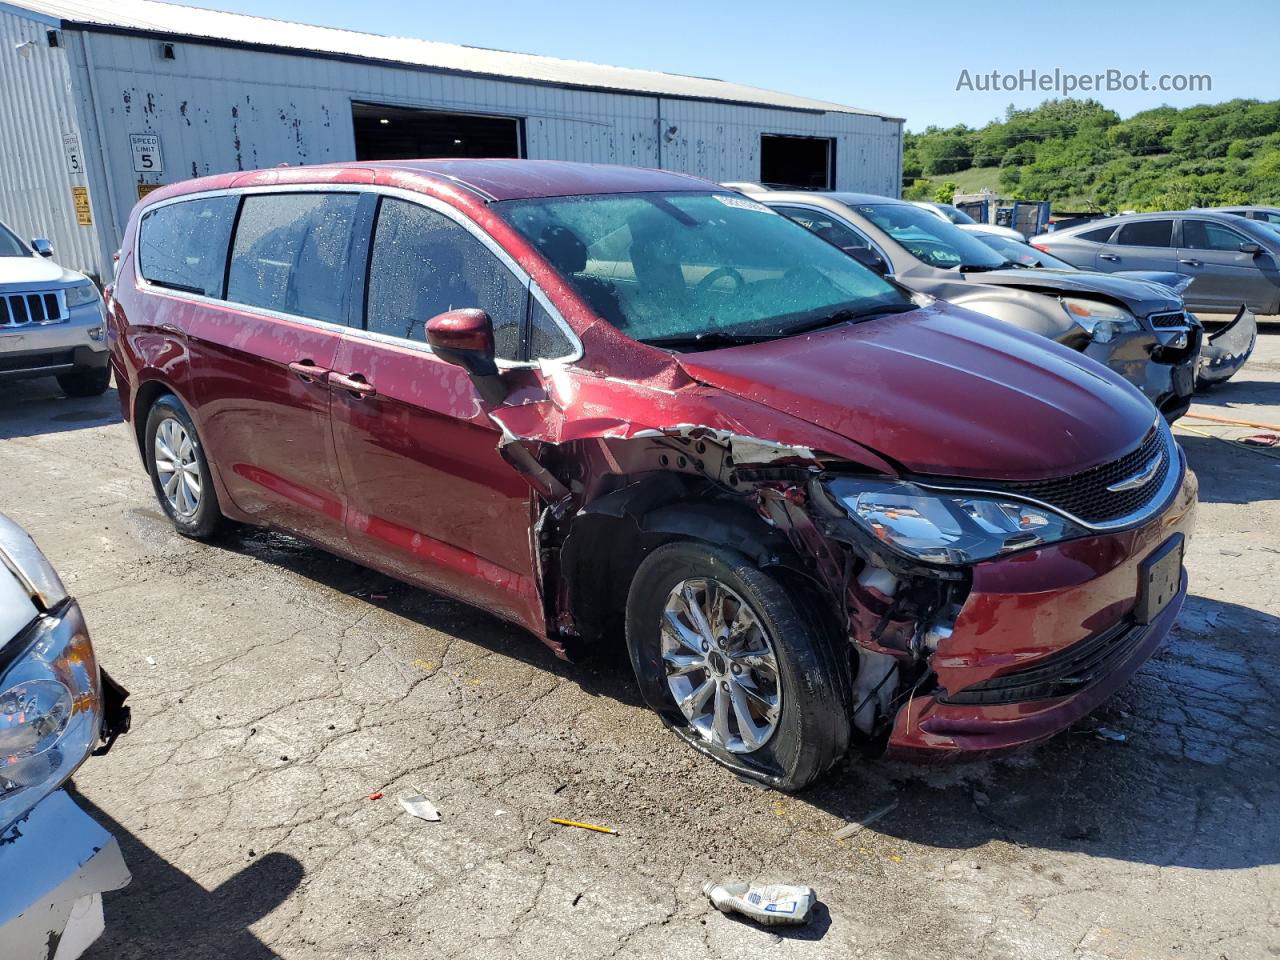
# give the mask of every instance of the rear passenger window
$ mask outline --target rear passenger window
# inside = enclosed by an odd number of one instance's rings
[[[1126,223],[1122,226],[1114,242],[1119,245],[1158,247],[1171,247],[1173,220],[1153,220]]]
[[[371,331],[425,343],[425,324],[432,317],[452,309],[479,307],[488,312],[493,324],[497,357],[512,360],[520,358],[521,329],[528,295],[525,285],[480,241],[452,219],[418,204],[386,197],[381,202],[373,241],[365,326]]]
[[[145,214],[141,222],[138,248],[140,273],[152,285],[213,297],[221,297],[227,251],[238,196],[226,195],[163,205]]]
[[[1110,238],[1115,229],[1114,225],[1086,231],[1076,235],[1078,239],[1096,243],[1106,243]]]
[[[344,302],[353,223],[359,198],[355,193],[249,194],[244,199],[234,243],[228,280],[227,299],[238,303],[335,323],[346,323]]]

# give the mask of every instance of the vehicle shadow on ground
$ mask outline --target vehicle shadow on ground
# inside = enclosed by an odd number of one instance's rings
[[[1220,437],[1175,431],[1178,442],[1185,451],[1189,465],[1201,478],[1199,497],[1200,502],[1244,504],[1280,498],[1280,448],[1249,448]]]
[[[85,960],[112,960],[128,956],[183,958],[191,960],[233,957],[237,960],[272,960],[280,956],[250,932],[249,926],[274,910],[292,894],[305,875],[302,863],[290,855],[274,852],[258,858],[210,891],[143,843],[71,786],[67,788],[81,807],[116,838],[132,875],[131,885],[118,892],[105,894],[106,932],[84,955]]]
[[[1083,852],[1100,858],[1202,869],[1235,869],[1280,863],[1280,800],[1274,792],[1280,754],[1280,618],[1246,607],[1197,596],[1190,597],[1172,636],[1126,688],[1085,722],[1045,743],[1005,759],[925,768],[886,760],[857,762],[803,794],[800,798],[844,820],[855,821],[895,800],[898,806],[865,829],[922,845],[964,852],[999,840],[1024,848]]]
[[[44,378],[28,381],[0,382],[0,440],[64,432],[117,423],[121,420],[118,395],[114,389],[109,389],[101,396],[90,398],[70,398],[63,395],[52,378]]]
[[[336,556],[293,536],[234,524],[230,530],[211,544],[278,565],[331,590],[359,597],[366,603],[388,611],[428,629],[438,631],[520,661],[532,667],[577,684],[585,693],[609,698],[634,707],[644,706],[636,687],[622,639],[604,649],[585,651],[571,663],[557,657],[549,647],[529,632],[476,607],[402,582]]]

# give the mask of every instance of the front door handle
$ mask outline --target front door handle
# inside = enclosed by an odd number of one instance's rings
[[[1178,263],[1190,266],[1202,266],[1204,262],[1194,259],[1179,259]]]
[[[347,391],[358,398],[368,397],[376,394],[376,388],[361,375],[357,373],[346,375],[331,372],[328,379],[329,383]]]
[[[288,364],[289,369],[299,377],[303,382],[308,383],[323,381],[332,372],[326,368],[319,367],[310,358],[299,361],[295,361]]]
[[[1110,261],[1118,261],[1121,259],[1118,256],[1109,254],[1101,254],[1098,256],[1102,259]]]

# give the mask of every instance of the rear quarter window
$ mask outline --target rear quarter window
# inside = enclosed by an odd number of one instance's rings
[[[144,214],[139,227],[139,273],[152,285],[212,297],[221,297],[229,239],[239,197],[226,195],[166,204]]]
[[[1077,234],[1075,238],[1096,243],[1106,243],[1110,238],[1115,229],[1114,225],[1101,228],[1097,228]]]
[[[1173,224],[1172,220],[1133,221],[1122,225],[1114,242],[1119,245],[1130,246],[1163,247],[1171,247]]]
[[[356,193],[298,193],[246,195],[236,231],[228,276],[227,299],[242,304],[333,323],[346,323],[345,294],[353,228],[359,197]]]

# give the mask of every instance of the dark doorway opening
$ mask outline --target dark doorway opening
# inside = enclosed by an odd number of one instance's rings
[[[806,189],[834,189],[835,139],[767,134],[761,136],[761,182],[765,184]]]
[[[518,118],[452,113],[358,102],[353,104],[356,156],[359,161],[460,157],[479,157],[517,158],[523,155],[523,122]]]

